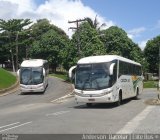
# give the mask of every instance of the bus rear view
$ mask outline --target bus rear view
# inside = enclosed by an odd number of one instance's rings
[[[38,59],[33,59],[31,60],[26,60],[22,62],[20,70],[18,72],[20,83],[20,89],[22,93],[29,92],[44,92],[47,85],[48,85],[48,81],[47,76],[49,71],[48,66],[48,62],[46,60]]]

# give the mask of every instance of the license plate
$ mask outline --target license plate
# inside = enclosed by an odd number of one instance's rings
[[[88,99],[88,101],[95,101],[95,99]]]

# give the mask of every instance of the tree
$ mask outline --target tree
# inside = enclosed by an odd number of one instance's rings
[[[51,68],[55,71],[56,71],[56,67],[62,64],[63,63],[64,55],[63,57],[65,48],[68,44],[69,40],[68,36],[64,33],[64,31],[55,26],[51,24],[46,20],[42,20],[38,22],[31,27],[32,29],[33,34],[35,35],[34,37],[36,38],[36,35],[38,31],[38,36],[36,40],[33,42],[33,46],[30,48],[30,52],[31,58],[38,58],[47,59],[49,62]]]
[[[122,29],[116,26],[113,26],[103,31],[103,34],[105,34],[105,36],[101,37],[101,39],[104,44],[106,48],[106,52],[109,54],[115,54],[120,55],[127,58],[132,59],[136,61],[138,61],[142,58],[140,58],[142,54],[142,52],[140,48],[139,48],[137,44],[135,44],[132,40],[128,38],[127,33]]]
[[[5,64],[8,60],[10,57],[10,53],[6,47],[5,46],[6,42],[7,44],[7,40],[4,33],[0,33],[0,65],[1,63],[3,68],[3,64]]]
[[[85,22],[81,24],[79,29],[80,35],[80,55],[81,59],[83,57],[94,55],[98,55],[105,54],[105,50],[103,44],[100,39],[99,36],[100,36],[95,29],[90,27],[90,25],[86,22]],[[72,37],[72,46],[73,44],[76,49],[77,49],[77,39],[76,41],[77,36],[77,32],[75,32],[75,33]]]
[[[122,29],[116,26],[113,26],[107,29],[102,31],[103,35],[104,34],[106,35],[101,37],[101,41],[103,42],[106,49],[106,53],[109,54],[119,55],[129,59],[133,60],[142,64],[144,72],[145,71],[146,71],[148,65],[146,60],[144,58],[143,53],[137,44],[136,44],[129,38],[128,37],[126,32]]]
[[[55,26],[52,24],[49,23],[51,22],[47,19],[38,19],[40,20],[36,20],[38,21],[32,25],[29,29],[31,30],[31,34],[30,32],[32,38],[34,38],[34,40],[40,40],[42,35],[49,31],[51,29],[55,30],[57,33],[63,36],[66,36],[66,33],[61,29],[56,26]]]
[[[80,25],[79,30],[80,48],[80,53],[79,51],[77,39],[78,34],[77,29],[73,35],[71,40],[69,44],[65,49],[64,57],[65,57],[63,65],[67,70],[72,66],[76,64],[79,59],[84,57],[96,55],[100,55],[105,54],[105,49],[103,44],[100,39],[100,35],[97,33],[96,29],[92,28],[89,24],[88,22],[84,22]]]
[[[127,37],[127,33],[123,30],[120,28],[116,26],[113,26],[103,31],[103,33],[106,35],[101,38],[106,48],[106,52],[110,54],[115,54],[123,56],[127,58],[129,58],[129,53],[132,49],[132,46],[130,45],[133,45],[131,40]]]
[[[77,49],[74,45],[74,44],[70,39],[69,41],[66,45],[64,49],[61,54],[63,59],[62,64],[64,68],[64,69],[69,70],[70,67],[75,65],[77,62],[79,57]]]
[[[148,41],[144,50],[144,54],[145,58],[149,64],[149,71],[147,72],[154,73],[158,73],[158,69],[159,63],[160,59],[159,61],[159,57],[160,41],[160,35]]]
[[[86,20],[92,28],[96,29],[99,33],[100,31],[100,29],[105,26],[107,25],[104,23],[103,23],[99,26],[100,23],[99,23],[97,19],[97,14],[94,20],[93,20],[90,18],[89,17],[85,18]]]
[[[19,35],[23,30],[25,26],[27,26],[31,23],[30,19],[11,19],[7,21],[6,21],[2,19],[0,19],[0,31],[1,31],[6,34],[6,38],[8,38],[8,42],[10,43],[7,44],[8,48],[6,49],[9,49],[11,53],[11,57],[12,61],[13,71],[15,71],[14,60],[15,58],[16,62],[16,71],[18,68],[18,48],[19,40],[18,42]],[[14,58],[14,54],[16,54],[15,56]]]

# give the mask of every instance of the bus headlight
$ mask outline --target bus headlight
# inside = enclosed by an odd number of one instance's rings
[[[80,95],[82,94],[74,91],[73,94],[76,95]]]
[[[24,85],[20,85],[21,88],[26,88],[26,86]]]
[[[103,95],[106,95],[114,91],[112,90],[107,90],[109,91],[105,91],[104,90]]]
[[[44,88],[43,84],[39,85],[38,84],[37,88]]]

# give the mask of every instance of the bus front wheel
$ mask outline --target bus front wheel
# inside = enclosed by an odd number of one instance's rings
[[[119,95],[118,100],[116,104],[118,105],[116,106],[120,106],[122,103],[122,93],[120,91]]]
[[[139,92],[139,88],[137,88],[136,92],[136,96],[134,98],[136,101],[138,98]]]

